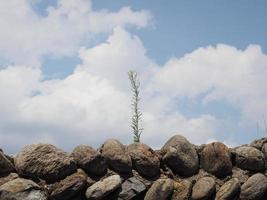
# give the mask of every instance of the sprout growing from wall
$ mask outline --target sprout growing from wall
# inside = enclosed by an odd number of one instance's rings
[[[140,122],[142,113],[140,111],[139,107],[139,103],[140,99],[139,94],[140,83],[137,78],[137,72],[131,70],[131,71],[128,72],[129,79],[130,79],[132,95],[132,101],[131,103],[132,107],[132,111],[131,126],[133,130],[133,134],[134,136],[133,138],[134,142],[140,142],[140,137],[143,130],[143,128],[140,128]]]

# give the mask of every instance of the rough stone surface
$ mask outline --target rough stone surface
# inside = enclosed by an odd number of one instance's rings
[[[194,174],[198,171],[199,167],[199,159],[196,151],[193,145],[188,142],[187,139],[182,136],[178,135],[175,135],[167,141],[165,145],[162,148],[162,152],[164,152],[163,161],[165,163],[176,173],[187,176],[193,175]]]
[[[232,179],[226,182],[219,190],[216,195],[216,200],[231,200],[237,198],[239,194],[240,190],[240,183],[238,179],[236,178],[232,178]]]
[[[214,143],[207,144],[203,150],[201,154],[201,165],[203,169],[212,174],[218,177],[224,177],[232,173],[232,169],[231,154],[228,148],[223,144],[219,142],[212,142]]]
[[[45,180],[51,182],[59,180],[76,171],[76,165],[74,159],[68,155],[68,154],[52,145],[48,144],[36,144],[30,145],[25,147],[15,158],[15,166],[18,172],[18,174],[23,175],[34,178],[40,178]]]
[[[0,177],[0,186],[6,183],[7,182],[8,182],[15,179],[19,177],[18,174],[14,173],[10,173],[9,175],[4,177]]]
[[[15,169],[11,161],[5,156],[3,152],[0,152],[0,175],[4,175],[15,171]]]
[[[90,200],[95,200],[102,199],[107,196],[114,191],[120,187],[122,181],[119,175],[112,175],[102,180],[97,182],[91,186],[86,190],[86,198]]]
[[[267,169],[267,143],[264,143],[261,150],[264,156],[265,164],[265,169]]]
[[[131,158],[127,152],[125,146],[122,144],[117,140],[113,139],[109,139],[103,144],[100,150],[100,151],[104,157],[105,157],[110,168],[120,173],[130,173],[132,170],[132,165]]]
[[[248,170],[244,170],[236,167],[233,167],[232,174],[232,178],[238,178],[239,181],[241,185],[246,182],[250,175],[249,171]]]
[[[216,189],[215,186],[215,180],[211,177],[202,177],[204,178],[200,178],[193,187],[192,194],[192,199],[195,200],[203,200],[210,199],[214,194]]]
[[[82,170],[78,169],[79,170],[75,173],[56,183],[51,186],[50,191],[50,197],[56,200],[70,200],[80,192],[86,185],[87,179],[87,175]]]
[[[166,200],[171,197],[173,191],[174,183],[172,179],[158,179],[158,180],[154,182],[152,186],[150,187],[145,196],[144,200]]]
[[[193,185],[191,181],[187,180],[183,180],[179,182],[174,182],[174,188],[172,198],[172,200],[189,200],[191,197],[192,189]]]
[[[250,143],[250,146],[257,148],[259,150],[261,150],[264,144],[267,143],[267,138],[266,137],[264,138],[257,139]]]
[[[267,177],[260,173],[257,173],[252,176],[241,186],[241,190],[240,199],[243,200],[261,200],[263,196],[267,190]]]
[[[253,171],[259,171],[263,170],[265,165],[263,153],[259,150],[253,147],[245,146],[240,146],[242,147],[238,147],[235,151],[236,155],[235,160],[237,166],[243,169],[245,169]]]
[[[3,200],[47,200],[48,198],[45,192],[41,190],[39,186],[34,182],[33,181],[21,178],[17,178],[6,183],[1,186],[0,187],[0,199]]]
[[[75,160],[77,164],[78,167],[82,169],[87,173],[91,175],[101,176],[105,174],[107,170],[107,164],[105,158],[97,151],[91,147],[86,145],[78,145],[73,151],[71,155]]]
[[[133,168],[137,170],[139,174],[140,174],[147,177],[154,177],[158,175],[159,175],[160,167],[160,162],[157,155],[148,145],[141,143],[133,143],[127,147],[127,150],[132,160]]]
[[[120,193],[119,194],[119,199],[124,200],[130,200],[136,198],[142,194],[146,189],[146,187],[141,181],[134,177],[132,177],[123,182],[121,188],[122,188]]]

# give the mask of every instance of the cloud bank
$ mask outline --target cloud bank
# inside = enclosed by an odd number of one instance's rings
[[[222,120],[213,113],[200,113],[196,116],[187,116],[179,107],[182,98],[200,105],[208,105],[214,102],[221,102],[232,106],[240,112],[240,119],[238,123],[254,124],[261,115],[267,112],[267,87],[264,83],[267,76],[267,57],[258,45],[251,45],[243,50],[224,44],[200,48],[179,58],[174,56],[161,66],[154,62],[153,58],[147,56],[145,47],[139,37],[130,33],[128,25],[140,28],[147,27],[152,19],[149,11],[134,11],[127,7],[123,8],[116,12],[102,11],[93,11],[89,1],[59,1],[56,7],[47,8],[47,16],[40,16],[36,14],[28,1],[2,1],[0,8],[7,7],[12,11],[19,5],[20,12],[15,15],[0,21],[1,26],[16,22],[15,30],[9,35],[7,30],[0,34],[0,41],[4,43],[0,48],[0,57],[10,60],[12,64],[0,68],[0,140],[3,148],[14,153],[26,144],[37,142],[49,142],[55,144],[64,149],[70,150],[77,144],[84,143],[97,147],[108,138],[117,138],[125,143],[130,143],[132,139],[130,124],[131,109],[130,105],[131,95],[127,72],[131,69],[138,71],[141,82],[141,109],[143,113],[142,125],[144,130],[141,140],[155,148],[161,147],[166,140],[174,134],[181,133],[194,143],[203,143],[216,138]],[[49,54],[64,56],[77,54],[82,62],[75,67],[74,71],[66,77],[61,79],[45,79],[42,69],[42,59]],[[108,38],[102,43],[90,47],[81,45],[84,40],[89,41],[91,37],[104,32],[109,33]],[[225,135],[224,140],[229,140],[230,136]],[[16,48],[19,44],[23,48]]]

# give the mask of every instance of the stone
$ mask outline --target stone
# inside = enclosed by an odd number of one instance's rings
[[[172,179],[158,179],[158,180],[154,182],[147,192],[145,196],[144,200],[166,200],[171,197],[173,191],[174,183]]]
[[[253,175],[241,186],[240,200],[258,200],[262,199],[263,200],[262,198],[266,192],[267,190],[267,177],[260,173],[257,173]]]
[[[3,152],[0,152],[0,174],[1,176],[6,175],[12,172],[15,172],[15,169],[11,161],[5,156]]]
[[[246,182],[250,175],[249,171],[248,170],[244,170],[239,168],[235,166],[234,168],[233,166],[232,174],[232,178],[238,178],[239,181],[241,185]]]
[[[264,143],[261,150],[264,156],[265,165],[265,169],[267,169],[267,143]]]
[[[36,183],[30,180],[21,178],[17,178],[15,179],[10,181],[0,186],[0,199],[3,200],[48,200],[47,194],[43,191],[41,189]]]
[[[127,150],[131,158],[133,167],[137,172],[143,176],[148,177],[154,177],[158,175],[159,175],[160,167],[160,162],[157,155],[148,145],[141,143],[132,143],[134,144],[130,144],[127,148]]]
[[[125,173],[123,174],[131,173],[132,169],[132,163],[131,158],[127,151],[126,150],[125,146],[115,139],[109,139],[103,144],[100,150],[101,153],[106,159],[109,167],[115,171],[119,173]]]
[[[76,165],[74,159],[68,154],[52,145],[48,144],[34,144],[25,147],[20,153],[16,155],[14,162],[19,175],[21,175],[34,178],[38,178],[43,179],[49,182],[54,182],[64,178],[69,175],[76,171]]]
[[[87,199],[92,200],[97,200],[102,199],[106,197],[120,187],[121,187],[122,180],[121,179],[119,175],[113,175],[97,182],[88,188],[85,195]]]
[[[211,177],[203,177],[199,179],[193,187],[192,192],[192,200],[205,200],[210,199],[214,194],[216,189],[215,185],[216,186],[215,180]]]
[[[174,183],[174,188],[172,198],[171,200],[189,200],[191,196],[192,190],[193,185],[191,181],[187,180],[181,180],[183,181],[175,182]]]
[[[141,181],[134,177],[132,177],[123,182],[121,188],[121,192],[119,194],[119,199],[124,200],[130,200],[136,198],[142,194],[146,189],[146,187]]]
[[[18,174],[14,173],[10,173],[9,175],[4,177],[0,177],[0,186],[6,183],[7,182],[8,182],[15,179],[19,177]]]
[[[100,152],[97,151],[91,147],[86,145],[80,145],[76,147],[75,148],[71,154],[71,155],[75,160],[77,164],[78,167],[82,169],[87,173],[92,176],[103,176],[107,171],[107,164],[105,159],[104,156],[102,156]]]
[[[72,174],[59,182],[55,183],[50,187],[50,192],[49,190],[50,196],[51,198],[55,200],[70,200],[74,197],[86,186],[87,180],[87,176],[83,170],[79,169],[78,170],[76,173]]]
[[[242,169],[243,169],[254,171],[259,171],[263,170],[265,166],[264,157],[263,153],[259,150],[253,147],[246,146],[242,146],[235,149],[235,154],[236,152],[235,159],[236,165]]]
[[[267,138],[265,137],[263,138],[257,139],[250,143],[250,146],[257,148],[258,150],[262,150],[263,145],[266,143],[267,143]]]
[[[231,179],[222,185],[218,192],[217,192],[215,200],[230,200],[234,199],[238,197],[240,192],[240,188],[241,188],[239,180],[237,178],[233,178]]]
[[[182,136],[178,135],[175,135],[167,141],[163,147],[162,146],[162,151],[164,155],[162,159],[165,164],[173,171],[178,174],[186,176],[190,176],[198,172],[199,166],[199,159],[196,151],[193,145],[188,142],[187,139]]]
[[[231,154],[228,148],[223,143],[217,142],[212,142],[214,143],[207,144],[203,150],[201,154],[201,165],[204,170],[218,177],[224,177],[232,173],[232,169]]]

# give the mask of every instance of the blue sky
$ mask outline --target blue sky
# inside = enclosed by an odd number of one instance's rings
[[[126,73],[130,68],[138,71],[142,87],[142,100],[141,105],[144,115],[143,124],[144,128],[143,141],[155,148],[160,148],[169,137],[177,133],[185,135],[191,142],[199,144],[216,140],[222,141],[231,146],[250,142],[253,138],[265,136],[264,129],[266,125],[264,120],[267,109],[267,88],[264,84],[267,76],[267,58],[266,54],[267,44],[267,2],[262,0],[250,1],[162,1],[125,1],[81,0],[75,1],[14,0],[1,3],[0,40],[1,44],[0,51],[0,116],[0,139],[3,143],[3,148],[10,152],[16,152],[25,144],[39,142],[48,142],[70,151],[76,144],[85,143],[97,147],[107,138],[114,137],[125,143],[130,143],[132,139],[129,121],[131,113],[129,84]]]

